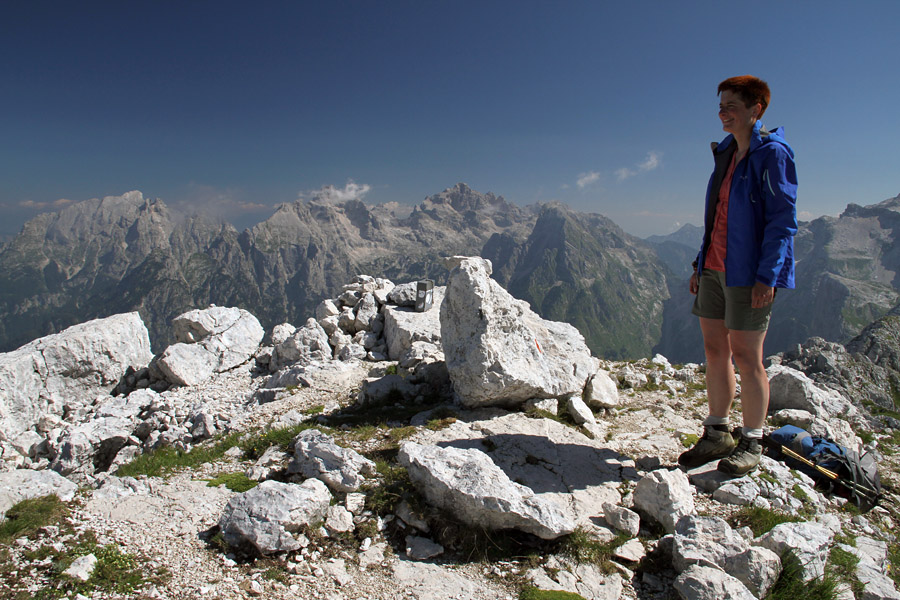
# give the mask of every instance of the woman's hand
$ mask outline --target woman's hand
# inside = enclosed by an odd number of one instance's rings
[[[690,294],[697,295],[699,288],[699,279],[696,271],[694,271],[691,277],[689,286]]]
[[[762,308],[772,303],[774,299],[774,288],[761,283],[762,282],[756,282],[752,288],[751,297],[751,308]]]

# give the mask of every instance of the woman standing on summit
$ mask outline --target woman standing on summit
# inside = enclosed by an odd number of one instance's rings
[[[741,76],[728,79],[719,84],[719,117],[728,136],[719,144],[712,143],[715,166],[706,195],[704,237],[690,282],[690,292],[696,296],[692,312],[699,317],[706,356],[709,415],[704,421],[704,434],[694,447],[680,455],[678,463],[690,469],[719,458],[718,470],[731,475],[742,475],[756,468],[761,454],[760,444],[769,398],[768,380],[763,363],[763,346],[776,288],[794,288],[793,237],[797,230],[795,201],[797,184],[793,152],[778,129],[768,132],[759,121],[770,102],[769,85],[754,76]],[[743,426],[737,443],[730,433],[729,413],[736,390],[732,358],[740,371]]]

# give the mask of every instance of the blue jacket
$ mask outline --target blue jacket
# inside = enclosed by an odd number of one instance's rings
[[[792,149],[783,138],[781,127],[769,133],[758,120],[752,133],[749,151],[736,167],[731,185],[727,218],[727,247],[725,261],[726,286],[751,286],[758,281],[771,287],[794,288],[793,236],[797,233],[796,204],[797,181]],[[712,143],[715,167],[709,182],[706,198],[704,239],[695,264],[698,274],[702,273],[706,253],[712,233],[719,190],[737,145],[731,134],[718,144]]]

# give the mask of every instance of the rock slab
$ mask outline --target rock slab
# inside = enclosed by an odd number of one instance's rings
[[[477,257],[454,259],[458,264],[451,272],[440,312],[441,338],[448,370],[456,393],[462,404],[472,407],[493,405],[517,406],[532,398],[558,398],[581,394],[588,378],[596,372],[596,366],[580,332],[570,324],[543,320],[524,302],[514,298],[490,277],[492,270],[490,261]]]

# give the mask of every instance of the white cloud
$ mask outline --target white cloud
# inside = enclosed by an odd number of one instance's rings
[[[655,151],[650,151],[645,159],[634,168],[628,168],[624,167],[615,171],[616,178],[620,182],[641,173],[654,170],[660,166],[662,154]]]
[[[618,181],[623,181],[637,174],[637,172],[633,170],[626,168],[620,168],[615,171],[615,174]]]
[[[600,173],[592,171],[593,172],[584,173],[579,176],[576,183],[579,189],[583,189],[587,186],[599,181],[601,177]]]
[[[50,208],[51,209],[60,209],[73,203],[73,200],[62,198],[52,202],[36,202],[31,200],[19,201],[18,206],[22,208],[36,209],[41,210]]]
[[[326,185],[319,189],[313,191],[300,193],[299,198],[304,199],[309,198],[321,201],[332,202],[344,202],[352,200],[362,200],[365,195],[371,190],[371,186],[367,184],[357,184],[351,179],[349,179],[343,188],[338,188],[332,185]]]

